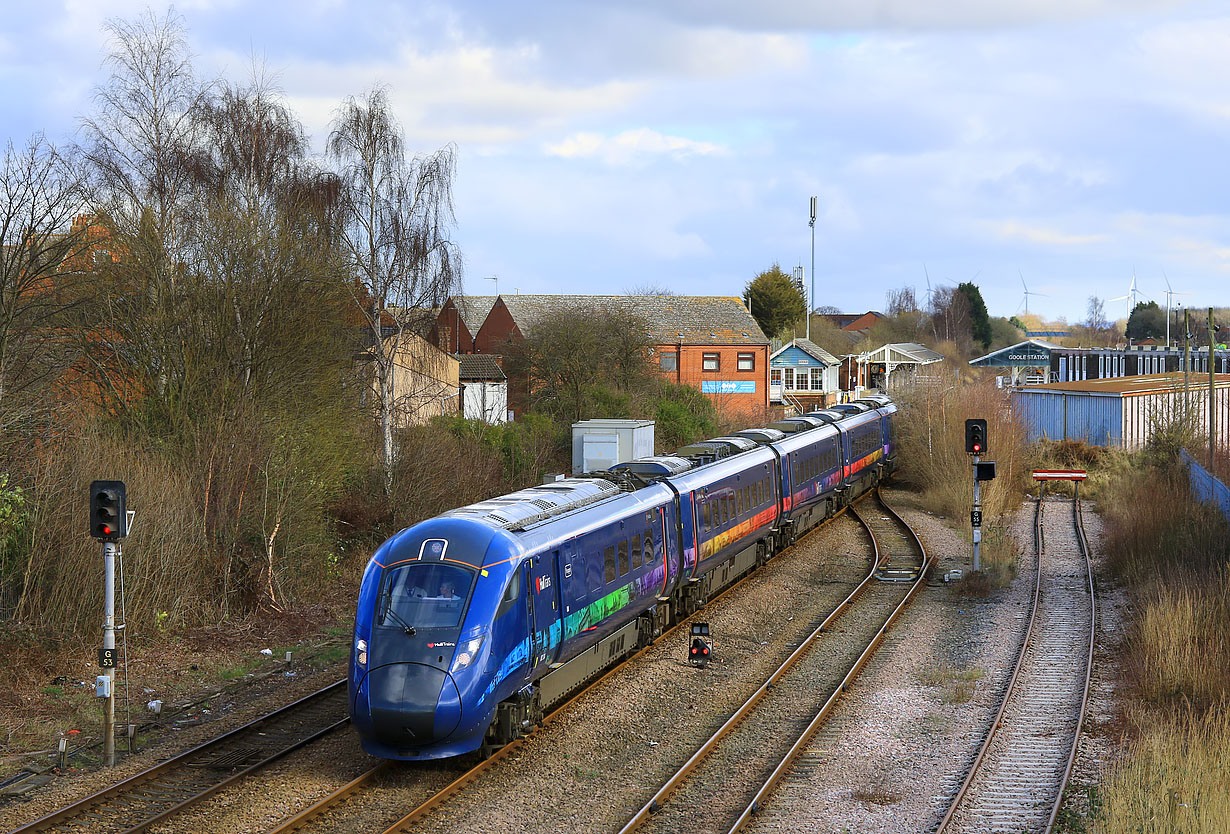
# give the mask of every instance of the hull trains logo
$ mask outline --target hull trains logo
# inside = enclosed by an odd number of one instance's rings
[[[536,578],[537,586],[537,592],[541,593],[545,590],[551,588],[551,577],[548,575],[544,575]]]
[[[448,642],[442,641],[440,642],[428,643],[427,646],[428,648],[441,647],[454,647],[457,645],[453,642]]]

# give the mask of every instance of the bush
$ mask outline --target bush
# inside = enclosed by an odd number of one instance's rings
[[[897,422],[899,465],[902,479],[919,487],[923,500],[932,510],[950,518],[964,518],[972,505],[973,485],[971,465],[964,446],[964,422],[967,418],[982,417],[988,420],[987,453],[997,464],[997,479],[982,484],[981,500],[988,523],[1017,509],[1032,465],[1023,430],[1010,411],[1006,392],[995,388],[988,380],[972,384],[938,387],[920,386],[895,394],[900,410]]]

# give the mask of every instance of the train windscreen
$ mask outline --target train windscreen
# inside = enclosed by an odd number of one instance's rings
[[[399,566],[389,571],[386,577],[377,618],[377,625],[422,628],[456,627],[460,624],[465,605],[475,578],[474,571],[453,565],[440,563],[418,563]]]

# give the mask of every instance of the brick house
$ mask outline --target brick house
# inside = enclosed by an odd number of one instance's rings
[[[740,298],[727,296],[543,295],[502,295],[495,301],[473,340],[477,353],[499,353],[502,345],[510,339],[524,338],[539,321],[562,309],[591,308],[614,308],[638,314],[649,323],[651,360],[659,373],[677,383],[691,385],[711,398],[722,414],[759,417],[769,409],[768,372],[769,343]]]
[[[477,352],[475,338],[495,303],[498,296],[483,296],[459,295],[449,298],[438,312],[429,338],[432,343],[445,352],[455,354],[471,354]]]

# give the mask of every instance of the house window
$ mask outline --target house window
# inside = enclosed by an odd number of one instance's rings
[[[824,387],[823,376],[824,378],[824,368],[811,368],[811,384],[812,390],[821,391]]]
[[[782,370],[783,376],[783,387],[788,390],[794,389],[794,369],[787,367]]]
[[[678,354],[673,352],[660,354],[659,358],[660,370],[672,372],[676,371],[678,366]]]
[[[717,353],[702,353],[702,369],[705,371],[718,371],[720,368],[720,355]]]
[[[796,370],[794,389],[804,391],[808,390],[808,372],[806,368],[801,368]]]
[[[737,370],[742,371],[753,371],[755,368],[755,357],[753,353],[737,353]]]
[[[780,368],[772,368],[770,371],[770,382],[772,386],[782,386],[782,372]]]

